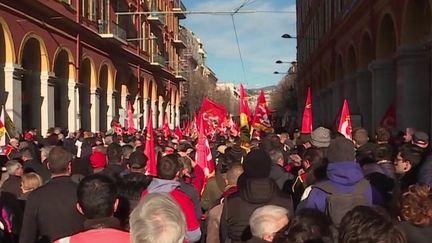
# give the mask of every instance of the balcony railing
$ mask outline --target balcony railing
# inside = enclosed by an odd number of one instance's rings
[[[153,55],[151,61],[151,65],[157,65],[164,66],[166,65],[166,61],[165,57],[164,57],[160,55]]]
[[[186,11],[186,7],[185,6],[181,0],[174,0],[174,5],[172,10],[176,16],[180,19],[185,19],[186,17],[184,11]]]
[[[165,25],[166,23],[166,15],[162,13],[160,13],[160,10],[156,7],[152,7],[151,11],[152,13],[146,18],[150,21],[154,21],[161,25]]]
[[[127,37],[126,31],[116,23],[114,22],[103,21],[99,22],[99,33],[102,38],[109,38],[116,39],[121,42],[126,43]]]
[[[181,48],[187,48],[186,41],[187,43],[187,39],[185,35],[180,32],[181,33],[175,34],[174,39],[174,45],[176,45],[176,47]]]

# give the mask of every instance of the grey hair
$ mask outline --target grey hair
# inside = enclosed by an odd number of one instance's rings
[[[288,217],[288,210],[282,207],[273,205],[267,205],[258,208],[253,212],[249,220],[252,235],[261,238],[266,234],[276,233],[275,232],[280,229],[276,229],[276,224],[285,217]]]
[[[6,162],[5,166],[8,174],[10,175],[14,175],[17,169],[23,166],[16,160],[8,160],[10,161]]]
[[[41,155],[46,156],[44,157],[48,158],[49,154],[51,151],[55,146],[45,146],[43,147],[42,147],[40,151],[41,151]]]
[[[162,243],[180,243],[184,242],[186,231],[186,222],[185,217],[181,209],[177,203],[171,199],[168,195],[159,193],[149,193],[132,212],[129,221],[130,225],[131,243],[151,243],[155,242]]]

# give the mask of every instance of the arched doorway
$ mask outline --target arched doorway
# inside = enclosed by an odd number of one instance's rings
[[[28,38],[24,45],[23,50],[21,56],[21,65],[24,71],[22,81],[22,130],[33,129],[41,130],[41,107],[42,103],[41,94],[41,79],[40,81],[41,73],[41,45],[38,39],[34,38]]]
[[[344,73],[343,64],[342,55],[339,54],[336,61],[335,77],[335,81],[339,81],[340,80],[344,77]]]
[[[99,95],[99,113],[100,111],[99,120],[99,128],[102,132],[107,130],[107,117],[108,109],[107,90],[108,86],[109,70],[108,65],[103,65],[101,69],[100,68],[99,79],[99,88],[100,86]]]
[[[402,26],[401,39],[401,44],[419,44],[425,41],[427,36],[431,33],[431,9],[429,1],[419,0],[409,0],[407,6]]]
[[[363,34],[363,35],[360,46],[359,59],[359,67],[364,68],[362,69],[367,69],[372,60],[374,60],[375,54],[374,47],[370,36],[367,32]]]
[[[376,55],[378,59],[386,59],[391,58],[394,53],[396,50],[396,45],[397,45],[395,28],[394,23],[392,17],[388,14],[383,17],[380,28],[378,34],[377,48],[376,51],[377,55]]]
[[[54,102],[55,122],[55,126],[64,128],[68,127],[68,120],[69,116],[68,113],[69,101],[68,92],[69,70],[69,53],[65,50],[61,50],[58,54],[55,59],[54,66],[54,72],[56,77],[54,91]]]
[[[348,52],[346,70],[346,74],[348,75],[353,75],[357,68],[357,64],[355,51],[353,46],[351,45],[349,48]]]
[[[81,66],[79,77],[79,86],[78,90],[79,96],[79,108],[80,128],[87,130],[91,130],[90,101],[90,88],[92,69],[91,59],[87,58],[82,61]]]
[[[6,61],[6,36],[5,38],[3,27],[1,23],[0,24],[0,105],[4,105],[6,103],[7,95],[5,91],[5,74],[3,69],[5,65]]]

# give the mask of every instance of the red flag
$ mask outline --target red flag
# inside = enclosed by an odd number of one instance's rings
[[[265,131],[271,129],[271,125],[269,119],[270,111],[267,105],[263,89],[262,91],[261,89],[260,93],[259,97],[258,97],[252,124],[253,127],[258,130],[263,130]]]
[[[150,110],[149,115],[147,127],[146,141],[145,146],[145,152],[144,152],[148,158],[146,172],[146,174],[153,176],[157,176],[157,168],[156,166],[157,164],[155,152],[154,137],[152,114],[152,110]]]
[[[177,136],[178,140],[182,140],[182,132],[179,126],[178,125],[175,129],[175,135]]]
[[[384,115],[380,123],[381,126],[389,128],[395,128],[397,124],[396,117],[396,109],[394,104],[391,104],[388,109]]]
[[[348,139],[352,140],[352,124],[347,100],[345,98],[344,101],[340,117],[339,127],[338,128],[338,132],[339,132],[345,136]]]
[[[122,128],[120,123],[118,121],[114,121],[113,123],[114,131],[116,134],[121,136],[122,134],[123,136],[123,132],[124,132]]]
[[[311,133],[313,129],[312,122],[312,108],[311,95],[311,91],[310,87],[308,87],[307,92],[307,96],[304,110],[303,115],[301,130],[301,133],[305,134],[309,134]]]
[[[209,178],[211,176],[215,169],[214,161],[213,161],[209,145],[207,138],[204,133],[203,122],[204,118],[200,117],[200,124],[198,142],[196,148],[196,161],[199,166],[204,170],[205,178]]]
[[[246,99],[246,93],[242,84],[240,84],[240,105],[239,109],[240,117],[240,127],[248,126],[249,125],[249,121],[251,121],[251,114],[250,109],[248,103]]]
[[[224,121],[226,114],[226,109],[224,105],[221,105],[214,102],[206,97],[204,97],[200,111],[198,115],[199,119],[203,119],[204,132],[207,133],[214,130],[215,125],[216,123],[218,128]],[[200,124],[201,126],[201,122],[200,120]],[[201,129],[201,127],[198,128]]]
[[[128,101],[127,119],[128,123],[128,128],[127,130],[129,134],[133,134],[137,131],[135,127],[134,122],[133,106],[131,101]]]
[[[164,121],[162,129],[164,134],[165,138],[168,138],[171,134],[171,130],[169,126],[168,117],[167,112],[165,112],[164,117]]]

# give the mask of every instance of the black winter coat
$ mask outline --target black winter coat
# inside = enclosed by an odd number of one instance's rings
[[[266,205],[274,205],[286,208],[291,215],[293,212],[293,205],[291,197],[281,192],[275,182],[271,178],[248,179],[241,175],[238,181],[239,191],[228,197],[224,202],[220,226],[220,236],[221,242],[225,242],[227,238],[231,239],[233,243],[247,241],[252,238],[249,226],[249,219],[254,210],[259,207]]]

